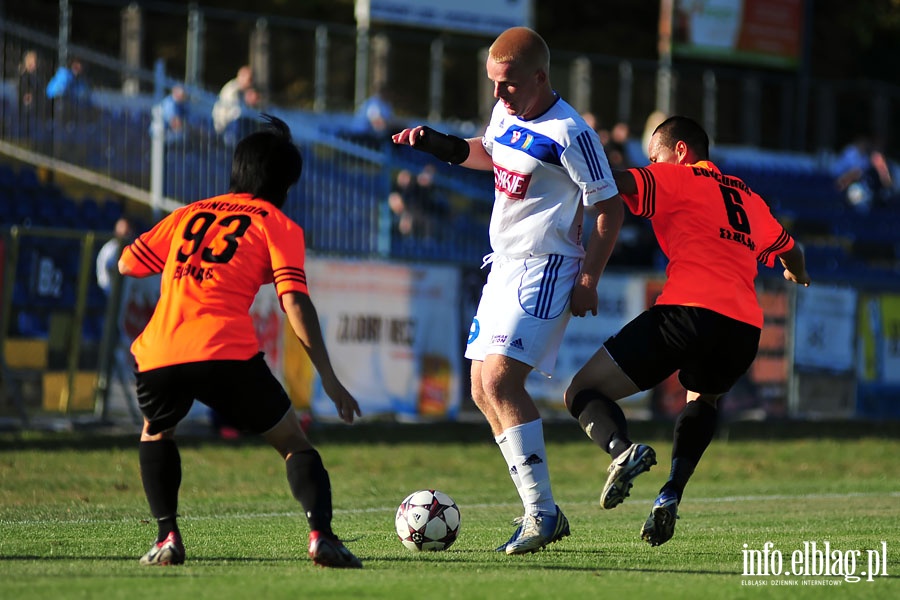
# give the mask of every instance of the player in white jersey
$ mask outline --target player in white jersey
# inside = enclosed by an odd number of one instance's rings
[[[466,356],[472,360],[472,398],[489,423],[526,510],[511,538],[497,549],[511,555],[533,552],[569,534],[569,523],[553,499],[540,414],[524,384],[533,368],[550,377],[569,315],[596,314],[598,299],[596,285],[613,249],[625,211],[598,137],[572,107],[555,94],[549,80],[549,51],[543,39],[531,29],[518,27],[504,31],[492,44],[485,67],[498,101],[483,137],[464,140],[420,125],[395,134],[392,140],[432,154],[441,160],[479,170],[494,170],[495,200],[489,229],[493,253],[484,260],[493,264],[470,330]],[[585,208],[591,211],[593,227],[586,252],[582,244],[581,232]]]

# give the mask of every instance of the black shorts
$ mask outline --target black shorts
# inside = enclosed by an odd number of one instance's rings
[[[179,364],[136,373],[137,397],[141,411],[149,422],[148,433],[152,435],[174,427],[187,415],[195,399],[215,410],[238,429],[256,433],[264,433],[276,425],[293,406],[280,382],[274,376],[260,353],[248,360],[218,360]]]
[[[704,308],[672,305],[655,305],[628,323],[616,334],[603,344],[611,356],[628,377],[643,391],[658,385],[679,369],[679,380],[686,389],[697,393],[720,394],[727,392],[750,367],[757,354],[761,329]]]

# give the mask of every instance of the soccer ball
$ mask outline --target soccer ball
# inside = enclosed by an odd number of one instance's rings
[[[428,550],[433,551],[447,550],[457,538],[460,526],[460,515],[458,507],[451,497],[444,493],[436,490],[419,490],[406,497],[397,509],[395,520],[396,532],[402,544],[407,548],[414,551]]]

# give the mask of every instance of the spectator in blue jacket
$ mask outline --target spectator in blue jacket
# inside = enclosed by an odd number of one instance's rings
[[[68,66],[60,66],[49,82],[46,89],[46,94],[49,99],[67,99],[86,100],[90,94],[90,89],[84,76],[82,63],[79,59],[74,58],[69,61]]]
[[[75,120],[81,111],[89,105],[90,95],[90,88],[86,80],[83,65],[79,59],[73,57],[66,66],[60,66],[47,85],[46,92],[47,98],[51,100],[53,104],[54,115],[61,116],[62,122],[66,124]]]
[[[161,114],[165,127],[165,138],[167,142],[183,141],[185,134],[185,128],[188,115],[188,98],[184,87],[180,85],[176,85],[172,87],[170,94],[165,97],[160,103],[160,108]]]

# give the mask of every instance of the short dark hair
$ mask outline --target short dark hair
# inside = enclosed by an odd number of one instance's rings
[[[230,193],[250,193],[253,197],[263,199],[281,208],[285,202],[289,188],[298,181],[302,171],[302,156],[297,146],[293,143],[290,129],[286,123],[274,116],[264,114],[260,116],[266,121],[265,127],[261,130],[248,135],[239,141],[235,149],[232,164],[230,183]]]
[[[666,118],[654,131],[654,135],[659,134],[659,142],[666,148],[673,149],[678,141],[683,141],[702,160],[707,160],[709,156],[709,137],[701,125],[694,120],[688,117],[678,115]]]

